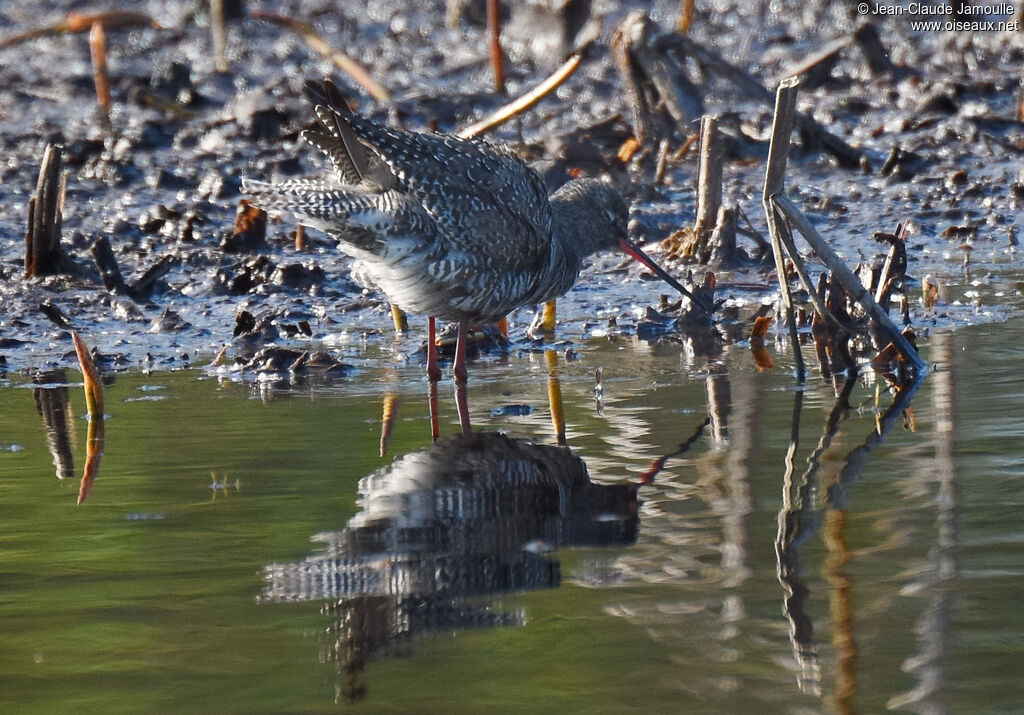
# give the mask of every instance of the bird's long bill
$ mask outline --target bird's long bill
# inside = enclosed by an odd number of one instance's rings
[[[710,315],[711,309],[704,301],[693,295],[691,291],[685,287],[670,274],[645,253],[634,243],[627,238],[621,238],[619,242],[619,248],[634,259],[642,264],[667,283],[696,304]]]

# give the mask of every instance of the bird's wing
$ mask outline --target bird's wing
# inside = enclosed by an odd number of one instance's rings
[[[353,130],[340,117],[353,114],[341,93],[330,79],[325,79],[322,84],[307,81],[303,88],[310,100],[316,105],[315,110],[321,126],[314,129],[305,130],[301,134],[302,139],[318,149],[328,157],[342,182],[349,185],[361,183],[367,174],[369,166],[369,157],[367,149],[362,145]]]
[[[541,177],[521,159],[509,150],[475,139],[469,140],[443,135],[421,134],[390,128],[358,115],[337,115],[388,166],[402,188],[417,198],[438,226],[438,233],[456,249],[480,255],[482,249],[494,260],[508,262],[510,266],[531,266],[548,259],[551,234],[551,215],[546,191]],[[495,252],[492,247],[506,244],[509,250]]]

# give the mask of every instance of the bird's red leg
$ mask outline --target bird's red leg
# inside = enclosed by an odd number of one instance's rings
[[[436,347],[436,326],[434,317],[430,317],[428,321],[427,367],[427,374],[429,379],[435,382],[441,379],[442,374],[437,362]]]
[[[455,385],[456,399],[456,404],[462,433],[467,436],[471,434],[471,427],[468,406],[466,381],[456,381]]]
[[[468,335],[469,329],[467,320],[460,320],[458,326],[455,361],[453,370],[456,383],[465,383],[468,378],[468,373],[466,365],[466,345],[468,341]]]

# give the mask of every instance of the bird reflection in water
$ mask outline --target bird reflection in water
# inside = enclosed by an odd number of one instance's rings
[[[360,510],[343,530],[314,535],[324,550],[299,562],[265,566],[263,602],[327,600],[335,624],[328,656],[339,665],[339,698],[358,699],[366,695],[361,674],[372,654],[419,633],[441,630],[523,625],[522,612],[494,612],[487,598],[512,591],[554,588],[561,584],[560,562],[544,554],[550,549],[566,546],[624,546],[636,542],[639,522],[636,484],[601,485],[591,482],[584,462],[565,447],[540,445],[494,433],[458,434],[435,442],[429,449],[400,456],[390,465],[360,480]]]

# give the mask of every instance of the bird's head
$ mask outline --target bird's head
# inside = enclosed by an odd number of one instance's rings
[[[557,232],[567,238],[571,249],[579,259],[599,251],[619,249],[638,261],[671,286],[704,307],[709,315],[712,309],[694,297],[692,293],[652,259],[629,238],[629,206],[618,190],[605,181],[591,177],[571,180],[555,192],[550,198]]]

